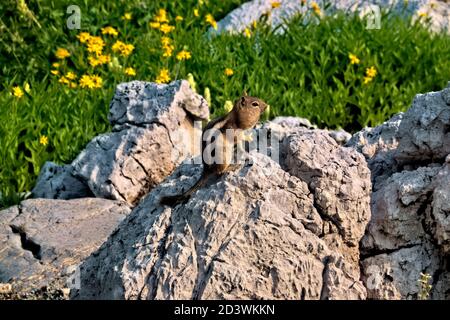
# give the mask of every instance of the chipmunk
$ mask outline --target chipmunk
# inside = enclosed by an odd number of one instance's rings
[[[213,175],[221,175],[228,171],[233,170],[236,166],[232,165],[232,161],[235,147],[241,142],[243,130],[251,129],[256,125],[267,106],[265,102],[258,98],[249,96],[245,93],[235,101],[233,108],[228,114],[211,121],[206,125],[202,132],[202,153],[203,171],[201,177],[193,186],[183,193],[179,195],[161,197],[160,204],[172,206],[185,201],[209,179]],[[212,163],[209,158],[205,158],[204,151],[213,136],[215,138],[214,143],[215,159],[220,161]],[[231,137],[226,133],[227,129],[232,129],[233,133]]]

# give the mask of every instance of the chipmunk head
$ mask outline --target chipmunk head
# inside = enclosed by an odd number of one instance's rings
[[[262,100],[258,98],[250,96],[247,95],[245,91],[244,90],[244,94],[236,101],[235,105],[240,109],[260,110],[258,112],[263,113],[267,107],[267,104]]]

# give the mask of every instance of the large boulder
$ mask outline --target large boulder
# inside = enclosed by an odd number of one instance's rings
[[[372,217],[361,243],[361,261],[363,276],[369,298],[378,299],[417,299],[423,293],[418,281],[422,273],[430,275],[432,288],[430,294],[433,299],[450,299],[450,267],[448,263],[450,236],[449,202],[450,198],[450,136],[448,132],[450,125],[450,86],[441,91],[417,95],[408,111],[373,129],[368,128],[354,135],[347,145],[352,146],[366,157],[371,171],[374,184],[371,201]]]
[[[27,297],[27,292],[43,287],[57,284],[61,289],[70,287],[70,280],[77,268],[78,264],[100,247],[109,235],[125,217],[130,211],[128,206],[113,200],[87,198],[70,200],[30,199],[10,208],[0,211],[0,283],[11,283],[14,291],[20,298]]]
[[[358,259],[358,243],[369,217],[369,201],[370,181],[364,158],[354,150],[341,147],[327,135],[307,130],[297,136],[314,137],[318,143],[332,151],[328,156],[323,152],[323,162],[334,160],[341,151],[346,158],[321,170],[311,165],[309,155],[295,156],[294,148],[306,145],[294,139],[287,142],[291,159],[281,166],[265,155],[252,151],[245,165],[220,177],[211,177],[205,186],[194,193],[188,201],[173,208],[159,205],[160,196],[178,194],[193,184],[200,176],[202,167],[185,163],[178,167],[170,177],[150,192],[121,224],[118,229],[99,250],[88,258],[81,267],[81,285],[78,292],[73,291],[72,298],[83,299],[364,299],[367,295],[361,282]],[[349,200],[349,191],[361,195]],[[321,171],[322,176],[314,180],[312,176]],[[335,188],[340,182],[344,189]]]
[[[199,138],[201,134],[201,121],[209,118],[209,110],[206,100],[192,90],[187,81],[173,81],[169,85],[135,81],[118,85],[110,107],[109,119],[113,127],[112,132],[99,135],[93,139],[71,164],[61,167],[48,163],[43,167],[36,186],[33,190],[34,197],[61,199],[68,199],[91,196],[124,201],[132,205],[136,204],[140,198],[159,183],[168,175],[186,158],[198,154],[200,149]]]

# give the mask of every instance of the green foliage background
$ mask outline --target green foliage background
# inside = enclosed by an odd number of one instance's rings
[[[321,127],[338,128],[355,131],[365,126],[375,126],[396,113],[407,109],[416,93],[442,89],[450,78],[449,58],[450,54],[450,36],[443,34],[432,34],[422,25],[386,14],[382,17],[382,29],[367,31],[365,22],[356,17],[340,15],[320,18],[312,16],[307,24],[301,16],[289,22],[285,33],[281,36],[258,23],[251,36],[225,34],[210,38],[205,35],[209,27],[204,18],[209,12],[218,20],[243,1],[239,0],[206,1],[202,4],[195,0],[177,1],[83,1],[78,3],[82,12],[81,30],[68,30],[66,26],[66,9],[73,1],[28,1],[28,11],[19,8],[20,1],[5,0],[0,3],[0,190],[2,194],[0,206],[6,206],[18,201],[21,193],[31,190],[42,165],[49,160],[59,163],[70,163],[94,135],[110,130],[107,118],[109,104],[118,83],[134,79],[154,81],[162,67],[169,69],[171,78],[185,78],[189,72],[194,75],[200,94],[207,86],[211,91],[213,116],[222,114],[225,101],[234,99],[246,89],[249,94],[261,97],[271,105],[271,117],[286,115],[306,117]],[[122,70],[108,66],[93,68],[88,65],[86,52],[75,36],[82,30],[101,36],[100,28],[110,25],[120,30],[117,39],[136,45],[135,51],[128,58],[116,57],[123,67],[133,66],[138,74],[133,77],[126,76]],[[61,68],[66,72],[70,70],[79,75],[96,72],[104,79],[103,88],[98,90],[72,89],[57,82],[58,78],[50,74],[52,63],[57,61],[53,54],[58,47],[67,48],[71,54]],[[184,48],[193,54],[190,60],[180,62],[174,58],[161,58],[160,31],[147,26],[160,8],[166,8],[176,29],[170,34],[177,52]],[[27,82],[32,90],[20,99],[11,96],[13,86],[24,87]],[[364,71],[373,65],[379,72],[370,84],[363,84]],[[350,64],[348,53],[357,54],[360,64]],[[41,135],[48,135],[49,143],[46,147],[38,142]],[[120,16],[129,11],[133,17],[131,21],[124,21]],[[228,78],[224,73],[225,68],[234,69],[234,75]],[[183,22],[173,22],[176,15],[184,16]],[[194,9],[199,9],[200,17],[194,17]]]

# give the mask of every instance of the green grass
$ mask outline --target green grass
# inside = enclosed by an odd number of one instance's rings
[[[261,97],[271,105],[270,117],[281,115],[294,115],[308,118],[321,127],[334,128],[341,127],[351,131],[378,124],[396,113],[407,109],[416,93],[442,89],[450,78],[448,59],[450,52],[450,38],[442,34],[430,34],[422,25],[384,15],[381,30],[365,30],[365,22],[356,17],[325,17],[313,23],[304,24],[301,16],[291,21],[285,34],[281,37],[259,23],[250,38],[240,35],[224,35],[208,39],[205,34],[209,26],[204,17],[209,12],[218,20],[242,1],[235,0],[211,2],[199,6],[197,1],[149,1],[145,8],[137,1],[95,2],[85,1],[80,5],[82,17],[81,30],[67,30],[65,9],[72,2],[47,0],[28,4],[41,27],[26,13],[21,13],[15,6],[16,1],[7,1],[0,4],[0,189],[3,195],[0,206],[18,202],[18,194],[31,190],[42,165],[47,160],[68,164],[96,134],[110,130],[107,118],[109,103],[118,83],[135,79],[154,81],[162,68],[168,68],[172,79],[185,77],[192,72],[197,83],[197,90],[202,94],[207,87],[211,90],[213,116],[224,113],[223,106],[226,100],[232,100],[246,89],[249,94]],[[105,52],[110,52],[115,39],[134,44],[135,50],[126,58],[110,53],[118,59],[114,64],[93,68],[88,63],[85,45],[80,44],[76,36],[82,30],[101,36],[100,28],[109,25],[119,29],[119,36],[114,39],[103,36],[107,43]],[[71,89],[58,82],[58,77],[51,74],[54,52],[59,47],[67,48],[72,55],[61,63],[60,72],[74,71],[79,77],[84,74],[99,74],[103,79],[102,89]],[[166,8],[175,30],[168,35],[175,45],[174,56],[162,59],[161,32],[148,26],[159,8]],[[32,89],[18,100],[9,93],[15,85],[24,87],[27,82]],[[367,68],[373,66],[379,71],[370,83],[364,85],[363,80]],[[190,60],[180,62],[175,58],[175,54],[184,48],[192,53]],[[122,72],[125,67],[135,67],[137,75],[130,78]],[[349,53],[357,54],[360,64],[350,65]],[[133,19],[127,22],[120,18],[126,12],[132,13]],[[39,143],[39,137],[48,136],[49,144],[45,146]],[[234,69],[234,75],[228,78],[224,73],[225,68]],[[174,18],[177,14],[183,16],[185,20],[175,23]],[[199,9],[200,17],[194,17],[194,8]]]

